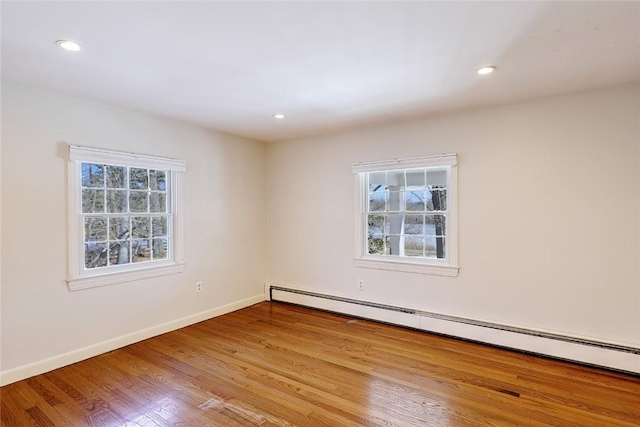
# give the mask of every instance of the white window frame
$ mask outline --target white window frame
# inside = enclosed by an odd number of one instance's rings
[[[355,209],[355,266],[361,268],[367,268],[454,277],[459,273],[458,256],[457,205],[457,155],[453,153],[433,156],[358,163],[353,164],[352,169],[354,180],[356,198]],[[445,238],[447,248],[444,259],[433,259],[369,254],[367,248],[367,205],[369,201],[366,174],[374,172],[415,169],[429,167],[447,167],[447,224]]]
[[[186,163],[181,160],[70,145],[69,149],[68,178],[69,244],[68,287],[72,291],[179,273],[184,270],[184,229],[182,196],[183,192],[182,176],[186,169]],[[82,199],[81,194],[81,163],[94,163],[162,170],[166,170],[170,176],[168,184],[169,196],[167,201],[171,214],[168,226],[170,231],[169,244],[169,260],[125,264],[121,266],[91,269],[84,269],[84,225],[81,214]]]

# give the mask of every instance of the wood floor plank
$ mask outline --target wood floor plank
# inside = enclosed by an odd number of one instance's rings
[[[360,370],[365,374],[371,376],[378,376],[371,368],[377,365],[377,369],[381,370],[380,360],[374,360],[373,358],[363,359],[361,355],[356,356],[361,360],[351,365],[351,370]],[[304,345],[300,345],[300,343],[294,343],[290,346],[284,343],[278,343],[277,340],[272,338],[269,343],[269,348],[276,350],[280,350],[279,346],[287,347],[289,349],[296,349],[299,351],[306,346],[313,346],[316,340],[314,339]],[[325,358],[333,358],[336,352],[322,348],[320,349],[312,350],[310,354],[318,355],[323,354]],[[245,336],[248,334],[260,334],[254,330],[253,332],[237,332],[233,335],[239,336],[239,342],[248,341],[252,341]],[[409,373],[408,378],[421,378],[419,368]],[[386,402],[382,406],[386,408],[398,406],[390,402]],[[399,365],[394,365],[389,368],[396,371],[405,368]],[[485,405],[485,409],[494,410],[495,406],[495,402],[491,405]],[[527,419],[519,420],[519,425],[527,425]],[[409,388],[416,385],[410,382],[403,384]],[[403,402],[407,402],[407,393],[402,394]],[[404,407],[401,412],[406,413],[408,408]],[[357,353],[365,350],[364,348],[359,350],[353,350]],[[378,380],[376,385],[380,388],[381,382]],[[454,417],[460,416],[460,408],[458,408],[458,413]],[[375,401],[370,400],[369,403],[374,406]],[[208,335],[215,334],[213,330]],[[267,356],[266,350],[262,356]],[[242,355],[238,355],[237,358],[242,358]],[[425,396],[420,396],[423,401]],[[421,389],[418,385],[415,389]],[[389,383],[395,384],[394,380]],[[388,418],[391,415],[387,414]]]
[[[412,330],[286,304],[265,302],[0,388],[0,427],[56,426],[89,427],[99,426],[164,427],[170,426],[279,427],[495,426],[567,426],[640,426],[640,377],[573,364]]]
[[[379,378],[375,382],[375,390],[379,396],[384,398],[382,403],[376,404],[376,399],[371,396],[376,394],[369,390],[364,390],[369,402],[370,409],[383,408],[386,412],[385,416],[388,419],[392,418],[390,412],[393,412],[393,408],[398,407],[396,402],[389,401],[389,396],[394,396],[394,389],[396,391],[403,386],[407,386],[401,396],[403,405],[399,406],[402,411],[402,416],[405,416],[407,411],[407,398],[411,396],[411,390],[419,392],[418,403],[425,404],[427,397],[424,395],[428,393],[415,386],[415,384],[408,382],[402,385],[399,384],[394,381],[389,381],[389,390],[381,390],[383,383]],[[370,365],[362,364],[342,373],[346,375],[350,372],[354,372],[358,370],[362,370],[361,374],[370,378],[366,382],[371,381],[372,376]],[[247,358],[245,355],[235,354],[236,359],[247,359],[257,364],[261,363],[259,358]],[[237,332],[233,335],[239,336],[239,342],[248,341],[244,333]],[[281,350],[272,338],[269,347],[273,350]],[[451,414],[455,419],[461,415],[459,409],[457,414]],[[349,396],[352,400],[355,397],[356,393],[351,392]],[[320,361],[316,359],[313,367],[317,367]],[[333,394],[339,394],[338,389],[334,387]],[[267,349],[262,356],[268,356]],[[417,408],[418,411],[424,411],[424,408]],[[334,370],[336,365],[332,365]],[[521,423],[523,426],[527,423]],[[437,408],[437,405],[432,405]],[[315,351],[313,354],[317,354]]]
[[[14,393],[9,394],[9,393],[5,391],[0,394],[2,412],[0,413],[0,417],[7,426],[29,426],[36,425],[34,420],[27,414],[26,409],[22,408],[14,399]]]
[[[573,380],[574,376],[565,376],[564,380],[559,390],[564,393],[559,397],[565,405],[580,407],[584,407],[585,401],[600,404],[602,403],[601,394],[602,396],[602,389],[595,390],[583,389],[579,402],[572,402],[570,398],[575,394],[576,390],[580,391],[580,387],[576,388]],[[634,407],[633,403],[638,401],[637,397],[630,397],[631,401],[620,401],[621,397],[617,396],[615,399],[605,400],[613,405],[619,407],[616,409],[621,410],[616,414],[612,413],[616,411],[609,411],[610,414],[629,420],[637,420],[640,415],[638,412],[639,411],[637,403]],[[489,372],[494,364],[478,364],[481,366],[485,376],[490,373],[493,380],[500,378],[494,373]],[[509,390],[510,386],[509,385],[491,384],[481,384],[478,386],[485,386],[491,389],[498,390]],[[625,392],[635,393],[633,391],[638,389],[638,383],[635,379],[627,384],[626,387]],[[454,368],[454,372],[457,371],[461,373],[468,372],[468,369],[465,369],[465,365],[461,363],[456,358]],[[549,362],[548,360],[537,358],[533,358],[530,356],[522,355],[524,356],[542,363]],[[605,409],[593,407],[591,412],[607,412],[607,410]],[[317,326],[315,323],[311,326],[307,325],[306,328],[323,328],[328,325]],[[445,358],[437,362],[440,368],[447,365],[441,361],[449,358]],[[561,362],[551,361],[560,366],[567,366],[568,364]],[[547,395],[546,397],[551,401],[557,400],[555,396]],[[429,353],[434,353],[429,356],[437,353],[437,349],[430,349]],[[404,349],[402,354],[408,354],[411,350]],[[513,354],[513,352],[499,350],[503,353],[508,354]],[[335,326],[332,330],[332,335],[337,334]],[[578,367],[587,371],[591,369],[591,368]],[[458,374],[450,373],[449,375],[453,377]],[[471,382],[466,379],[461,380],[465,382]],[[362,351],[356,347],[356,352]],[[572,378],[572,381],[567,381],[567,378]],[[576,365],[570,365],[575,369]],[[608,373],[604,373],[606,378]],[[539,396],[542,394],[538,393],[536,394]],[[483,382],[487,382],[483,378]],[[462,342],[462,344],[468,344],[463,342]],[[471,367],[476,366],[472,364]],[[613,374],[617,376],[619,374]],[[548,377],[547,373],[545,376]]]

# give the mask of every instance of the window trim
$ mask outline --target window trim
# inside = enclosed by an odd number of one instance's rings
[[[457,277],[459,272],[458,257],[457,201],[457,157],[455,153],[432,156],[355,163],[351,167],[354,175],[355,212],[355,254],[354,261],[356,267],[453,277]],[[448,208],[447,241],[449,242],[446,260],[422,259],[403,257],[391,257],[367,254],[366,247],[367,223],[364,218],[368,201],[368,190],[365,186],[366,182],[365,173],[416,168],[436,167],[447,166],[448,170],[447,202]]]
[[[69,257],[67,282],[70,291],[73,291],[167,275],[181,273],[184,268],[184,242],[183,195],[182,173],[186,171],[186,162],[174,159],[70,145],[68,167],[68,211]],[[168,170],[171,175],[169,182],[170,191],[169,204],[172,213],[170,228],[172,232],[171,240],[173,259],[165,261],[158,261],[151,264],[143,263],[134,267],[130,265],[116,271],[105,269],[90,271],[84,270],[84,257],[80,252],[80,241],[83,231],[83,225],[80,219],[80,181],[81,177],[80,166],[81,162],[96,163],[151,169]]]

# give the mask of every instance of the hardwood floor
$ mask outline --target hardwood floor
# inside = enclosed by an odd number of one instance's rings
[[[283,304],[266,302],[1,388],[1,422],[3,427],[26,426],[359,426],[640,426],[640,378],[584,367],[391,326]]]

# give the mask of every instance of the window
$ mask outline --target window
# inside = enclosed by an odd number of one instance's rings
[[[457,162],[455,153],[439,156],[353,164],[359,194],[356,221],[356,266],[381,269],[450,276],[457,276],[457,228],[456,205]]]
[[[180,194],[180,176],[186,169],[184,161],[74,146],[70,146],[69,179],[70,244],[69,287],[74,290],[181,272],[183,267],[182,256],[182,226],[179,200]]]

